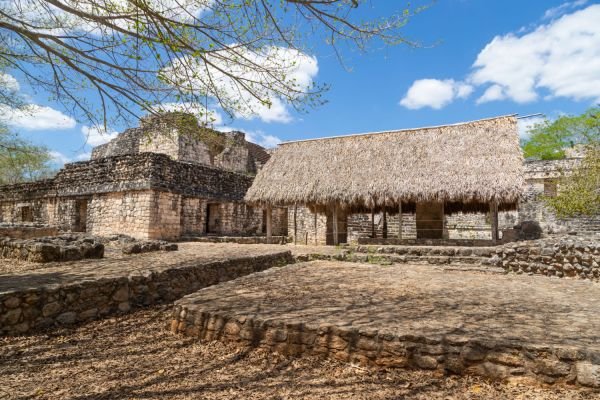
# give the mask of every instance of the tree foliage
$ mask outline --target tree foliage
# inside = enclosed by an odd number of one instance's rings
[[[578,215],[595,215],[600,214],[600,143],[588,146],[585,157],[579,167],[574,171],[572,175],[563,176],[559,182],[560,187],[557,196],[552,198],[547,199],[548,204],[554,209],[559,217],[572,217]]]
[[[0,184],[12,184],[26,181],[30,181],[48,177],[53,174],[53,170],[50,165],[52,158],[47,149],[43,147],[34,145],[24,140],[8,130],[5,126],[0,125]]]
[[[386,45],[402,43],[415,45],[400,34],[401,29],[418,9],[399,9],[394,15],[365,20],[361,17],[373,3],[364,0],[26,0],[0,1],[0,63],[20,72],[32,86],[49,93],[77,117],[105,124],[109,117],[126,118],[139,111],[156,113],[166,101],[187,104],[218,105],[231,116],[255,113],[259,107],[271,107],[274,102],[282,102],[300,110],[322,103],[322,94],[326,87],[300,78],[297,71],[310,65],[312,58],[306,54],[307,44],[327,42],[339,56],[345,47],[362,50],[375,41]],[[99,99],[99,107],[94,106],[91,98]]]
[[[524,157],[529,158],[547,160],[560,159],[565,158],[565,151],[576,146],[584,146],[600,142],[600,107],[596,106],[589,109],[583,114],[575,116],[563,116],[552,122],[547,120],[534,126],[531,132],[529,139],[523,144]]]

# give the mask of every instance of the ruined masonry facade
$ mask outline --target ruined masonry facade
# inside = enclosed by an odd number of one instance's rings
[[[67,164],[53,179],[0,187],[0,223],[27,224],[31,223],[56,227],[62,231],[87,232],[96,235],[125,234],[142,239],[175,239],[185,236],[212,234],[219,235],[261,235],[265,231],[263,209],[250,207],[243,200],[256,172],[270,157],[262,147],[246,141],[242,132],[223,133],[201,127],[191,115],[179,113],[142,118],[140,127],[127,130],[108,143],[94,148],[91,161]],[[287,212],[283,209],[274,209],[274,235],[287,235]]]

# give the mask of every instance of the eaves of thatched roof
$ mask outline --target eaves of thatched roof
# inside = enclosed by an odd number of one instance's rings
[[[483,204],[495,202],[501,205],[515,205],[524,190],[523,163],[515,115],[492,118],[451,125],[327,138],[283,143],[273,153],[270,159],[258,174],[246,196],[247,201],[257,204],[288,205],[299,203],[319,207],[336,203],[350,208],[365,207],[432,201],[443,201],[448,203]]]

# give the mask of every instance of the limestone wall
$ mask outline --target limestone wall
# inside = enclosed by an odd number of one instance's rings
[[[191,115],[182,113],[166,113],[162,115],[150,116],[141,119],[139,128],[128,129],[111,141],[94,149],[92,153],[92,159],[97,160],[102,158],[147,152],[165,155],[175,161],[212,166],[226,170],[248,174],[256,174],[258,166],[264,163],[268,157],[267,152],[261,147],[246,141],[244,133],[240,132],[229,132],[225,133],[199,126],[197,119]]]
[[[497,250],[493,262],[498,266],[502,267],[508,272],[520,274],[537,274],[558,277],[567,277],[598,280],[600,276],[600,235],[595,239],[559,238],[550,238],[533,241],[526,241],[507,244]]]
[[[273,254],[200,264],[194,264],[147,274],[125,272],[122,278],[105,278],[50,288],[41,288],[0,293],[0,335],[22,334],[28,332],[60,325],[66,325],[95,319],[109,315],[126,312],[134,308],[164,302],[170,302],[204,287],[276,266],[280,266],[293,262],[290,251]]]

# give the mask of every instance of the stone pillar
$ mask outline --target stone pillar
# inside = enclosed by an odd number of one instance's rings
[[[272,206],[268,205],[266,209],[266,237],[271,239],[272,235]]]

